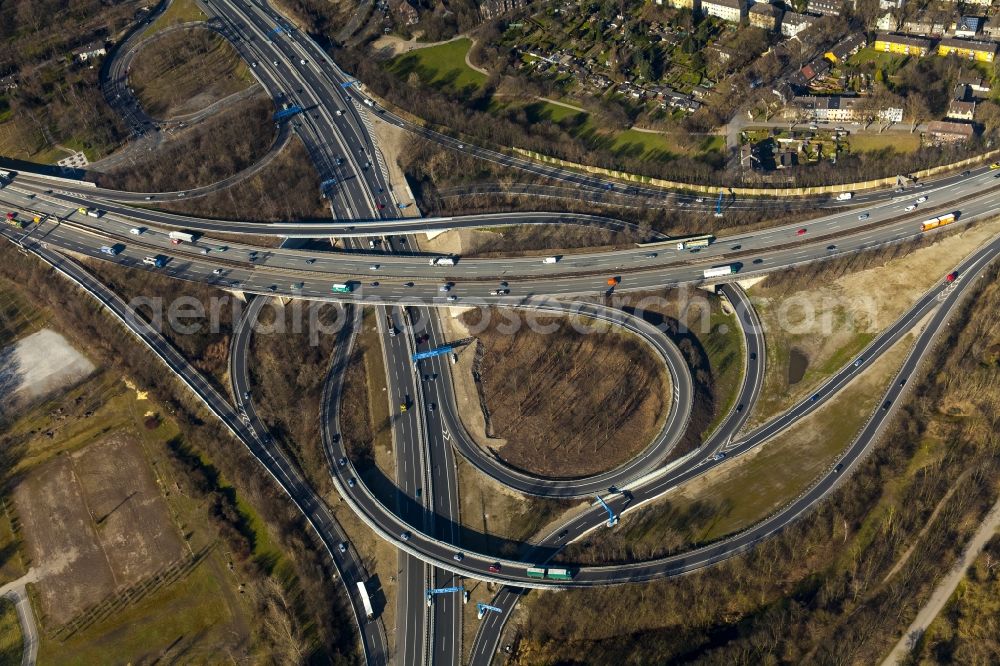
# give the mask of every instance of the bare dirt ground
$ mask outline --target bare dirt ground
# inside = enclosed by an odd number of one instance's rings
[[[398,36],[394,35],[384,35],[375,40],[371,43],[371,47],[376,57],[381,58],[389,59],[398,55],[417,49],[444,44],[464,37],[463,35],[459,35],[449,40],[437,42],[427,42],[417,41],[422,34],[422,30],[414,33],[414,37],[409,40],[405,40]]]
[[[26,545],[33,565],[46,567],[47,575],[37,584],[45,622],[60,625],[115,590],[136,583],[184,555],[182,543],[171,521],[165,501],[137,444],[127,435],[118,433],[68,456],[62,456],[34,470],[14,488],[13,497],[17,513],[24,527]]]
[[[64,387],[72,385],[92,373],[95,367],[89,360],[70,345],[66,339],[55,331],[43,329],[18,341],[0,352],[0,415]]]
[[[388,181],[389,187],[398,203],[404,205],[403,209],[398,209],[396,214],[405,217],[419,217],[421,213],[414,200],[403,171],[400,165],[400,157],[409,145],[411,139],[408,133],[399,128],[382,121],[378,113],[368,113],[375,136],[377,148],[382,154],[385,165],[388,172]]]
[[[234,48],[220,36],[203,29],[175,31],[157,39],[139,52],[133,65],[129,78],[148,113],[155,118],[166,119],[198,111],[232,94],[245,89],[254,83],[254,79]]]
[[[947,274],[958,261],[1000,231],[1000,220],[976,226],[873,268],[850,273],[807,289],[785,290],[770,277],[749,291],[764,324],[768,356],[764,390],[751,421],[760,423],[806,396],[829,374],[848,361],[882,330],[890,324],[924,292]],[[793,348],[806,357],[807,364],[800,381],[789,382],[789,352]]]
[[[571,320],[560,317],[536,317],[531,324],[518,313],[507,311],[488,311],[490,322],[475,334],[479,342],[473,372],[491,446],[504,461],[515,467],[550,476],[574,476],[594,473],[615,467],[638,453],[649,444],[669,406],[669,378],[638,339],[589,321],[596,331],[586,334],[575,331]],[[464,318],[466,325],[476,325],[479,313],[467,313]],[[517,335],[508,333],[507,326],[518,326]]]

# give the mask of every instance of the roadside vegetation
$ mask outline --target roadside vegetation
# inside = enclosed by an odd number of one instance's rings
[[[223,653],[235,659],[346,661],[353,659],[354,646],[349,609],[300,515],[254,460],[159,363],[151,360],[149,351],[87,297],[38,262],[7,245],[0,247],[2,276],[33,286],[19,295],[34,308],[45,311],[47,323],[81,345],[102,370],[92,380],[19,415],[3,432],[6,508],[16,512],[17,546],[44,575],[39,585],[42,632],[40,660],[56,663],[138,662],[159,655],[212,659]],[[79,554],[68,566],[61,558],[68,551]],[[65,496],[84,492],[86,501]],[[62,479],[70,473],[79,481]]]
[[[772,274],[749,290],[765,331],[767,355],[764,390],[752,416],[752,423],[761,423],[806,397],[821,383],[837,370],[853,360],[869,342],[915,302],[922,293],[944,278],[957,261],[1000,230],[1000,222],[992,221],[947,234],[926,236],[904,243],[865,251]]]
[[[196,0],[172,0],[167,8],[148,29],[145,35],[150,36],[168,27],[183,23],[203,21],[207,19],[207,15],[203,12],[197,4]]]
[[[231,186],[200,197],[156,204],[164,210],[220,218],[263,222],[330,218],[331,212],[326,200],[320,198],[320,179],[309,158],[308,152],[298,137],[294,137],[273,159],[257,173]],[[260,244],[273,243],[273,239],[262,237],[252,242]],[[251,242],[248,236],[241,236],[244,241]]]
[[[599,229],[558,225],[556,229],[497,228],[502,235],[477,241],[476,252],[493,252],[585,247],[591,243],[616,246],[648,239],[652,230],[672,235],[715,233],[720,234],[734,229],[742,232],[790,223],[816,216],[815,208],[805,209],[792,205],[766,210],[726,210],[720,219],[707,210],[690,211],[669,194],[654,198],[613,196],[605,194],[593,195],[560,182],[504,167],[418,139],[410,139],[405,149],[399,151],[399,161],[419,207],[425,215],[454,215],[504,211],[543,211],[570,212],[606,216],[629,221],[636,225],[636,229],[613,233]],[[477,186],[515,188],[528,185],[552,186],[554,190],[545,192],[550,196],[534,196],[477,192]]]
[[[250,354],[251,394],[255,409],[268,428],[269,434],[289,451],[313,486],[323,495],[332,491],[329,467],[323,450],[320,427],[321,397],[336,339],[336,332],[343,323],[343,311],[328,302],[295,300],[286,305],[274,298],[264,307],[252,338]]]
[[[273,103],[264,93],[234,104],[168,140],[157,150],[144,159],[114,167],[109,173],[97,173],[95,179],[99,186],[139,192],[167,192],[193,188],[214,183],[239,172],[257,162],[271,147],[276,133],[272,119]]]
[[[189,363],[205,375],[223,395],[228,394],[228,351],[232,335],[234,320],[243,311],[243,303],[230,294],[202,283],[182,281],[151,271],[123,267],[112,262],[87,258],[82,262],[104,284],[117,293],[143,317],[154,325],[167,340],[182,353]],[[195,308],[204,313],[202,317],[183,318]],[[171,322],[171,317],[176,317],[176,324]]]
[[[341,434],[353,463],[366,484],[383,501],[394,507],[396,499],[396,465],[394,457],[391,424],[392,414],[388,403],[382,345],[377,326],[376,311],[372,308],[367,308],[362,312],[361,325],[345,371],[340,412]]]
[[[834,399],[790,429],[752,451],[681,487],[664,499],[624,514],[617,529],[598,531],[582,542],[571,544],[557,557],[563,561],[592,563],[627,562],[667,556],[710,543],[749,527],[781,508],[807,489],[820,475],[828,471],[877,407],[885,385],[892,380],[911,342],[911,338],[902,341]]]
[[[1000,597],[1000,573],[997,566],[1000,561],[1000,536],[993,536],[969,570],[948,604],[929,627],[918,643],[908,663],[933,664],[966,663],[964,664],[991,663],[1000,651],[1000,625],[1000,608],[997,601]]]
[[[584,318],[536,317],[516,311],[492,309],[467,313],[463,318],[465,325],[476,331],[476,356],[473,372],[485,421],[490,450],[511,467],[552,478],[583,476],[609,470],[630,460],[652,443],[670,408],[671,380],[660,362],[642,341],[609,325]]]
[[[255,83],[249,69],[237,52],[223,37],[206,29],[191,29],[171,32],[142,47],[134,60],[128,79],[144,110],[153,118],[168,119],[199,111],[222,99],[246,89]]]
[[[74,53],[103,47],[106,40],[121,36],[132,24],[135,17],[144,15],[142,2],[134,0],[110,4],[92,0],[22,0],[0,4],[0,84],[0,132],[0,155],[52,164],[76,150],[83,151],[91,161],[106,155],[118,147],[127,135],[126,127],[104,101],[98,81],[100,58],[83,62]]]
[[[13,665],[21,663],[23,648],[23,639],[14,602],[5,598],[0,598],[0,664]]]
[[[1000,323],[995,314],[1000,301],[997,265],[987,270],[923,369],[926,378],[911,377],[912,391],[879,444],[830,497],[781,533],[759,544],[752,551],[691,575],[634,586],[543,594],[530,597],[514,664],[565,662],[657,664],[683,660],[707,663],[762,662],[821,663],[828,662],[877,663],[895,643],[994,501],[1000,475],[997,453],[1000,411],[994,382],[999,367]]]

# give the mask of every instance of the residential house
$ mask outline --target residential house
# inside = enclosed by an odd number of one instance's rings
[[[857,32],[843,39],[835,45],[828,51],[823,56],[835,64],[842,63],[857,52],[862,48],[867,45],[867,36],[862,32]]]
[[[703,100],[712,92],[710,88],[702,85],[696,85],[692,87],[691,93],[694,98],[698,100]]]
[[[967,85],[973,94],[978,95],[986,94],[990,92],[991,88],[988,82],[980,76],[975,74],[966,74],[959,77],[958,83]]]
[[[902,32],[913,35],[918,35],[927,36],[940,33],[933,33],[934,23],[924,20],[905,20],[902,25]]]
[[[886,32],[890,32],[896,30],[899,25],[899,22],[895,15],[891,12],[887,12],[876,20],[876,27],[879,31]]]
[[[782,12],[781,8],[775,5],[765,2],[758,2],[751,7],[748,12],[748,17],[750,25],[769,31],[776,31],[779,25]]]
[[[830,69],[830,65],[828,61],[822,58],[817,58],[809,63],[793,74],[788,79],[788,83],[797,88],[807,88],[811,82],[827,73]]]
[[[796,106],[806,111],[813,122],[825,122],[834,123],[864,121],[868,115],[868,110],[865,106],[870,102],[869,98],[857,97],[826,96],[822,97],[809,96],[795,98],[794,102]],[[902,107],[885,107],[874,110],[874,116],[883,122],[892,123],[902,122],[903,112]]]
[[[94,49],[88,49],[75,53],[75,55],[79,61],[84,62],[98,57],[105,56],[107,52],[105,48],[102,47]]]
[[[982,29],[984,36],[994,40],[1000,39],[1000,15],[989,18]]]
[[[946,117],[953,120],[958,120],[971,121],[974,119],[976,103],[973,101],[963,101],[955,100],[950,102]]]
[[[807,9],[808,13],[829,16],[840,16],[841,10],[845,3],[845,0],[808,0]]]
[[[931,40],[925,38],[884,33],[879,33],[876,37],[874,47],[876,51],[923,57],[929,53],[932,45]]]
[[[933,121],[927,124],[927,132],[937,143],[954,143],[969,140],[974,136],[974,129],[971,124],[943,121]]]
[[[879,5],[880,9],[887,10],[898,9],[902,9],[905,3],[905,0],[880,0]]]
[[[956,24],[954,32],[954,36],[958,38],[965,38],[970,39],[975,37],[980,31],[984,22],[983,18],[975,16],[962,16]]]
[[[997,49],[997,44],[993,42],[960,39],[954,38],[945,38],[938,43],[938,55],[942,56],[955,55],[961,58],[983,62],[993,63]]]
[[[816,23],[818,19],[816,17],[798,13],[796,12],[788,11],[783,14],[781,22],[781,34],[790,38],[796,36]]]
[[[669,6],[678,9],[687,9],[696,14],[701,13],[701,5],[700,0],[668,0]]]
[[[703,13],[709,16],[714,16],[723,20],[739,23],[747,16],[747,0],[703,0],[701,4]]]

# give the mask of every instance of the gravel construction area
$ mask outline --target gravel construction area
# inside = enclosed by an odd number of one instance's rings
[[[26,337],[0,351],[0,415],[60,389],[74,384],[92,373],[96,367],[88,359],[70,345],[66,339],[55,331],[45,329]]]

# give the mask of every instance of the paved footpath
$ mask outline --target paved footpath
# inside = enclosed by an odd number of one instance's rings
[[[902,637],[882,663],[882,666],[895,666],[903,661],[929,626],[949,600],[968,569],[1000,527],[1000,500],[998,500],[990,510],[956,564],[939,584]]]
[[[37,628],[29,599],[25,589],[25,584],[35,582],[39,579],[41,571],[32,567],[27,574],[18,579],[0,587],[0,597],[11,599],[15,604],[22,633],[23,645],[22,666],[34,666],[37,658],[38,644],[38,637]]]

